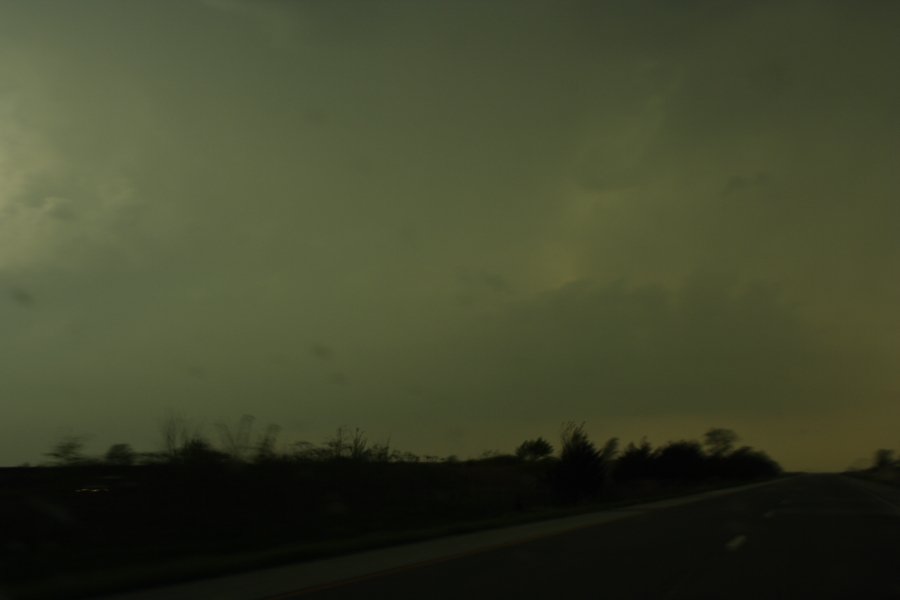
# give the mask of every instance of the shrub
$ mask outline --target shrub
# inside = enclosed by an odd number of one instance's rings
[[[656,458],[656,469],[658,476],[663,478],[685,480],[694,480],[702,478],[706,473],[706,457],[699,443],[692,441],[677,441],[669,443],[657,451]]]
[[[733,452],[723,459],[723,471],[728,477],[738,479],[752,479],[773,477],[781,473],[780,465],[763,452],[745,446]]]
[[[553,454],[554,448],[550,443],[541,437],[531,440],[526,440],[517,448],[515,453],[518,458],[525,461],[535,461],[548,458]]]
[[[655,458],[652,446],[644,439],[638,447],[631,442],[624,452],[615,463],[614,475],[616,480],[623,482],[651,478],[655,473]]]
[[[608,471],[608,461],[615,452],[615,440],[610,440],[605,447],[605,452],[601,452],[590,440],[584,429],[584,424],[570,423],[565,425],[561,436],[562,446],[560,460],[554,466],[551,476],[554,489],[563,501],[572,502],[597,497],[602,490]]]

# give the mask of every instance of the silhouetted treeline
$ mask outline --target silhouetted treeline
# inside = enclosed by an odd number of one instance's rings
[[[681,480],[686,481],[710,478],[741,479],[775,476],[780,472],[780,466],[763,452],[747,446],[735,448],[738,437],[731,429],[714,428],[707,431],[702,442],[693,440],[671,441],[655,449],[644,439],[637,445],[631,443],[620,454],[618,438],[610,438],[600,449],[591,440],[583,424],[569,422],[562,426],[559,455],[551,443],[542,437],[524,441],[510,454],[492,451],[464,462],[489,462],[495,464],[541,463],[555,465],[550,476],[562,485],[573,485],[580,480],[587,491],[598,491],[606,484],[643,479]],[[218,423],[219,443],[215,443],[182,417],[170,416],[161,422],[162,450],[154,452],[137,452],[127,443],[114,443],[102,457],[89,457],[84,452],[84,438],[70,435],[57,443],[47,454],[56,466],[114,465],[118,466],[167,464],[171,465],[254,464],[277,462],[299,463],[348,461],[370,463],[461,463],[457,456],[420,455],[392,448],[389,442],[372,444],[362,429],[341,427],[320,445],[300,440],[276,450],[279,427],[270,425],[261,432],[254,433],[254,417],[245,414],[235,425]],[[879,450],[875,457],[877,465],[894,464],[893,451]]]
[[[702,441],[688,440],[672,441],[655,448],[646,439],[637,444],[631,443],[620,453],[618,438],[611,438],[599,448],[590,438],[584,424],[566,423],[561,430],[559,454],[550,442],[541,437],[524,441],[510,454],[487,452],[478,458],[461,461],[456,457],[421,456],[392,448],[389,443],[371,443],[362,429],[338,428],[335,434],[320,444],[298,441],[276,450],[278,427],[270,426],[254,436],[254,418],[245,414],[235,425],[218,424],[219,444],[215,444],[182,417],[171,416],[161,421],[162,451],[138,454],[128,443],[114,443],[101,459],[84,456],[82,438],[70,437],[61,440],[48,454],[58,466],[86,466],[90,465],[191,467],[207,469],[218,467],[256,466],[263,470],[281,469],[282,474],[316,464],[321,477],[330,472],[344,472],[351,468],[341,464],[369,465],[352,467],[359,472],[376,469],[375,465],[428,463],[432,464],[505,467],[539,475],[534,485],[558,502],[568,503],[603,498],[633,483],[694,484],[709,481],[739,481],[773,477],[781,472],[780,466],[765,453],[747,446],[735,448],[738,437],[732,430],[717,428],[707,430]],[[888,461],[886,451],[880,451],[881,462]],[[517,491],[517,507],[522,505],[522,494]]]
[[[763,452],[746,447],[720,454],[707,454],[699,443],[692,441],[676,441],[655,449],[645,442],[638,446],[632,444],[628,446],[616,463],[615,476],[616,481],[625,482],[640,479],[700,480],[705,479],[751,479],[771,477],[779,474],[781,470],[778,464]]]
[[[567,501],[596,498],[618,486],[637,482],[696,483],[707,481],[737,481],[770,478],[782,473],[780,466],[765,453],[746,446],[736,449],[732,447],[738,438],[733,431],[725,429],[710,429],[705,435],[704,443],[688,440],[670,442],[656,449],[645,440],[638,445],[630,443],[622,453],[618,454],[618,439],[610,438],[602,448],[597,448],[588,438],[583,426],[569,423],[564,429],[562,437],[562,450],[558,463],[549,474],[558,498]]]
[[[342,539],[455,527],[462,523],[509,516],[581,502],[641,500],[731,482],[776,476],[781,469],[761,451],[733,447],[737,436],[729,430],[710,429],[703,442],[679,441],[653,448],[649,443],[630,444],[621,452],[616,438],[596,446],[582,424],[564,424],[558,449],[543,437],[525,440],[511,453],[489,452],[475,459],[418,455],[392,448],[388,442],[372,444],[362,430],[343,428],[320,444],[301,442],[277,444],[278,429],[270,426],[256,432],[251,416],[218,428],[218,443],[181,418],[172,417],[163,421],[160,450],[140,453],[125,442],[114,443],[100,458],[85,455],[83,438],[68,437],[48,451],[50,466],[0,469],[0,528],[4,533],[0,562],[9,566],[6,577],[24,580],[45,578],[64,571],[112,567],[197,553],[217,553],[299,543],[309,545],[311,555]]]

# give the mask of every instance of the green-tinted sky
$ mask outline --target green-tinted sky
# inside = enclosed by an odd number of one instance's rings
[[[0,464],[36,461],[63,434],[89,434],[93,452],[122,440],[149,451],[159,445],[159,419],[174,409],[207,426],[248,413],[283,427],[282,442],[322,439],[340,425],[361,426],[374,438],[420,453],[472,455],[487,449],[508,450],[528,436],[556,437],[562,421],[583,420],[596,439],[698,437],[709,426],[729,427],[791,468],[842,469],[877,448],[900,446],[900,164],[900,40],[895,2],[460,1],[441,2],[185,0],[56,2],[1,0],[0,16]]]

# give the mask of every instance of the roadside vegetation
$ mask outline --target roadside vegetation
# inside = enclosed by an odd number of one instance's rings
[[[362,429],[342,428],[322,443],[277,444],[278,427],[257,428],[252,417],[216,427],[215,437],[208,437],[185,419],[172,416],[162,421],[160,450],[140,453],[124,442],[116,443],[100,456],[87,456],[83,438],[71,437],[59,441],[48,453],[45,466],[0,469],[0,521],[5,537],[0,555],[8,582],[20,584],[62,575],[195,555],[226,554],[302,543],[307,557],[313,555],[318,544],[324,554],[339,541],[377,537],[383,544],[418,531],[451,531],[466,523],[515,521],[676,494],[774,477],[781,472],[779,465],[761,451],[736,446],[737,436],[728,429],[710,429],[701,441],[681,440],[654,447],[645,440],[621,449],[617,438],[595,445],[582,423],[566,423],[557,446],[542,437],[526,440],[507,454],[493,452],[474,459],[422,456],[370,441]]]
[[[867,468],[850,470],[850,474],[862,478],[899,487],[900,487],[900,460],[894,450],[882,448],[874,452],[871,463]]]

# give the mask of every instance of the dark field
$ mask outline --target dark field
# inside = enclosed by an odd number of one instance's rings
[[[603,484],[587,494],[574,496],[571,479],[560,478],[562,460],[522,461],[509,456],[476,461],[431,463],[370,462],[349,460],[309,461],[274,460],[262,463],[161,464],[126,466],[92,465],[57,467],[9,468],[0,470],[0,510],[3,580],[12,590],[27,591],[33,583],[77,581],[88,589],[194,576],[211,572],[314,557],[497,524],[515,522],[724,485],[742,478],[677,478],[616,481],[610,472]]]

